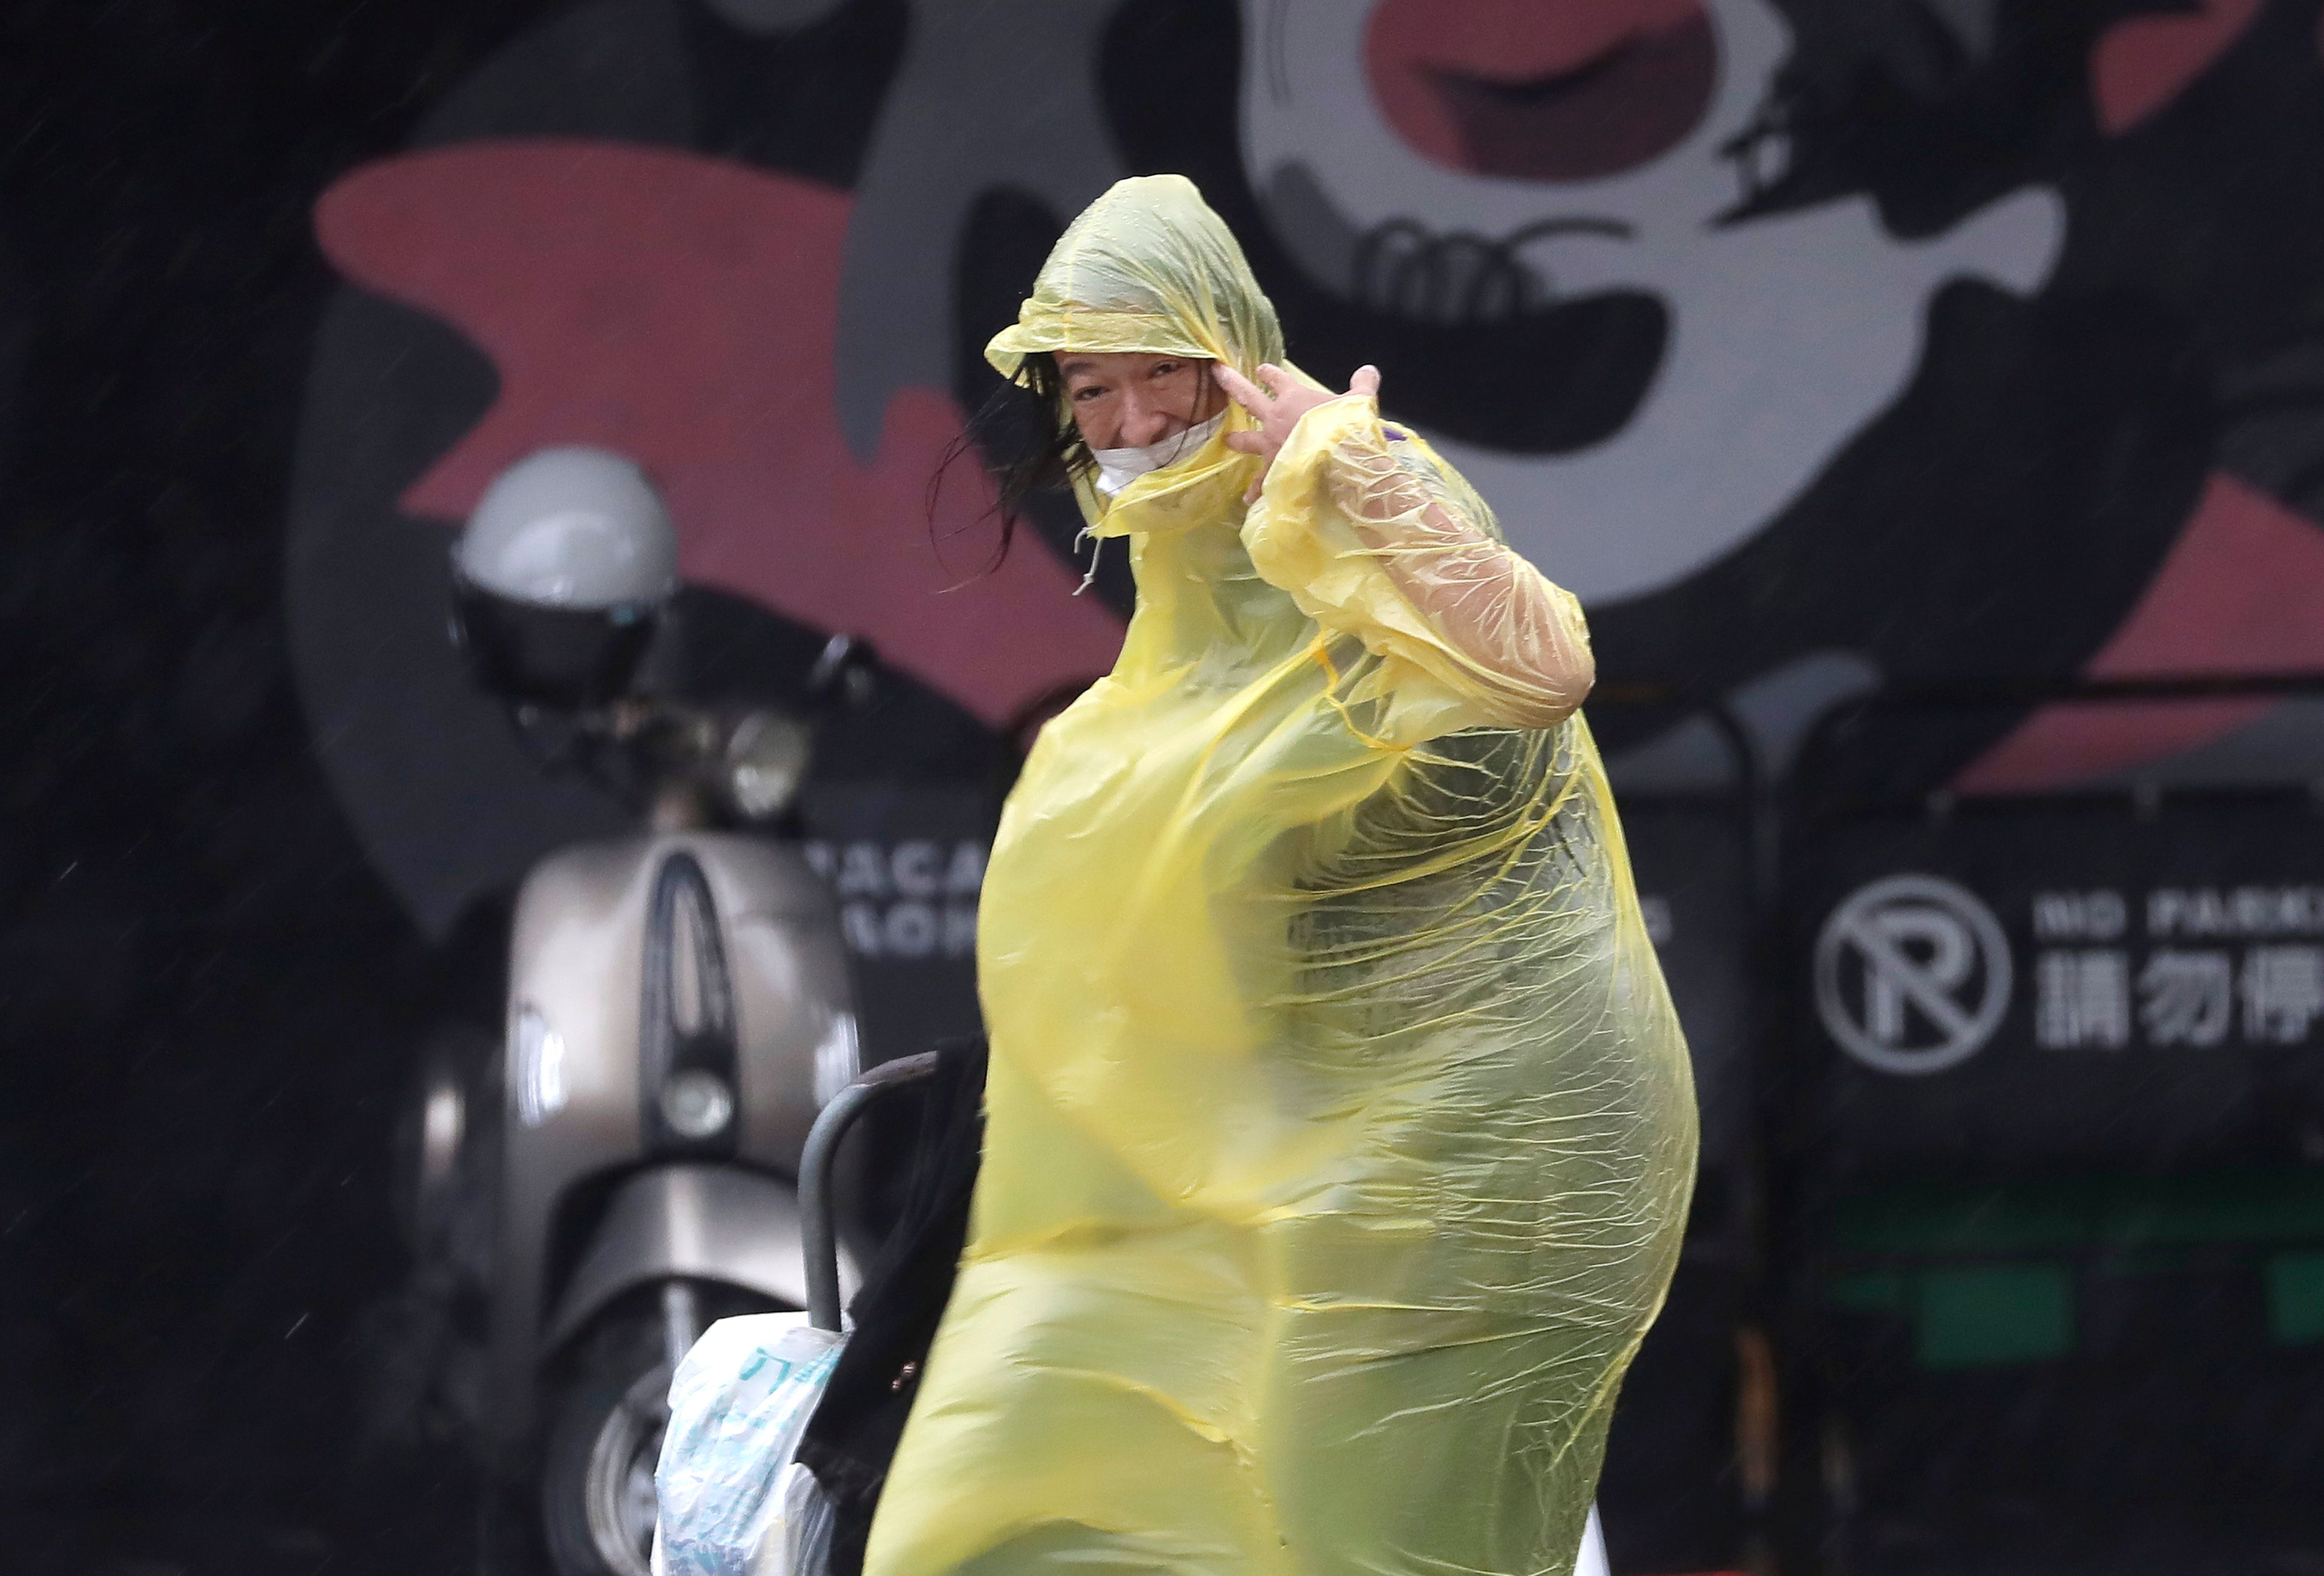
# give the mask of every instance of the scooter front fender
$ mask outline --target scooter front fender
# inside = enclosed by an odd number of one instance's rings
[[[632,1288],[677,1277],[729,1284],[796,1308],[807,1306],[801,1213],[796,1189],[788,1183],[730,1164],[671,1164],[640,1172],[620,1185],[545,1329],[543,1353],[554,1352],[580,1332],[599,1311]]]

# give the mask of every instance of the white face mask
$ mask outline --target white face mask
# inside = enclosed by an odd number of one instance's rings
[[[1140,475],[1167,466],[1198,452],[1222,426],[1225,413],[1222,410],[1218,415],[1148,446],[1092,450],[1100,471],[1095,485],[1099,492],[1111,498]]]

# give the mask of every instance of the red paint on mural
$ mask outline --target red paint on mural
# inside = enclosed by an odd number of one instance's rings
[[[1599,179],[1646,163],[1680,142],[1698,124],[1711,102],[1717,78],[1717,39],[1699,0],[1381,0],[1367,22],[1363,48],[1367,77],[1384,116],[1413,150],[1447,168],[1517,179],[1557,181]]]
[[[686,152],[590,141],[477,143],[382,161],[343,178],[317,204],[317,235],[334,263],[364,287],[448,321],[489,355],[501,377],[500,397],[475,427],[403,494],[408,512],[449,521],[463,518],[499,471],[540,447],[565,442],[602,446],[636,458],[661,486],[681,533],[681,572],[691,582],[738,593],[809,627],[867,636],[890,662],[996,724],[1040,695],[1108,669],[1120,642],[1120,622],[1046,551],[1022,544],[995,573],[981,574],[994,537],[978,524],[992,498],[979,466],[964,461],[948,475],[934,534],[955,544],[948,556],[930,538],[926,489],[962,422],[953,401],[936,391],[908,390],[890,404],[877,453],[861,463],[847,450],[834,409],[836,298],[850,198],[796,179]]]
[[[2324,665],[2324,530],[2268,495],[2229,475],[2213,477],[2182,535],[2121,626],[2084,670],[2089,678],[2116,680],[2313,671]],[[2252,721],[2273,704],[2264,699],[2061,705],[2040,710],[1963,772],[1955,785],[1965,793],[2030,792],[2068,787],[2212,741]]]
[[[2090,66],[2093,99],[2101,128],[2111,135],[2127,131],[2166,106],[2228,50],[2258,15],[2262,0],[2202,0],[2194,14],[2140,15],[2109,27],[2094,46]]]

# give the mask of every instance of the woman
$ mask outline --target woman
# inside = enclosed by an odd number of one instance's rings
[[[1489,511],[1416,437],[1380,421],[1369,368],[1338,398],[1283,371],[1277,323],[1229,232],[1180,177],[1122,181],[1075,220],[990,359],[1060,405],[1056,428],[1093,536],[1128,539],[1139,603],[1116,669],[1044,730],[1003,816],[982,898],[979,976],[991,1043],[987,1139],[967,1251],[872,1527],[871,1576],[1027,1572],[1538,1572],[1568,1569],[1583,1526],[1616,1387],[1667,1286],[1692,1179],[1695,1127],[1686,1054],[1638,911],[1617,824],[1579,705],[1593,675],[1578,605],[1500,544]]]

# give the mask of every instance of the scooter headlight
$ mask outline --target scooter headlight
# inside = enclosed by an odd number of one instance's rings
[[[807,768],[810,751],[808,731],[795,719],[771,713],[754,713],[742,719],[730,737],[726,747],[724,789],[727,799],[742,816],[754,821],[770,819],[791,806]]]
[[[716,1074],[698,1068],[678,1072],[663,1083],[659,1101],[663,1116],[670,1129],[688,1140],[704,1140],[722,1131],[733,1119],[736,1104],[732,1089]]]

